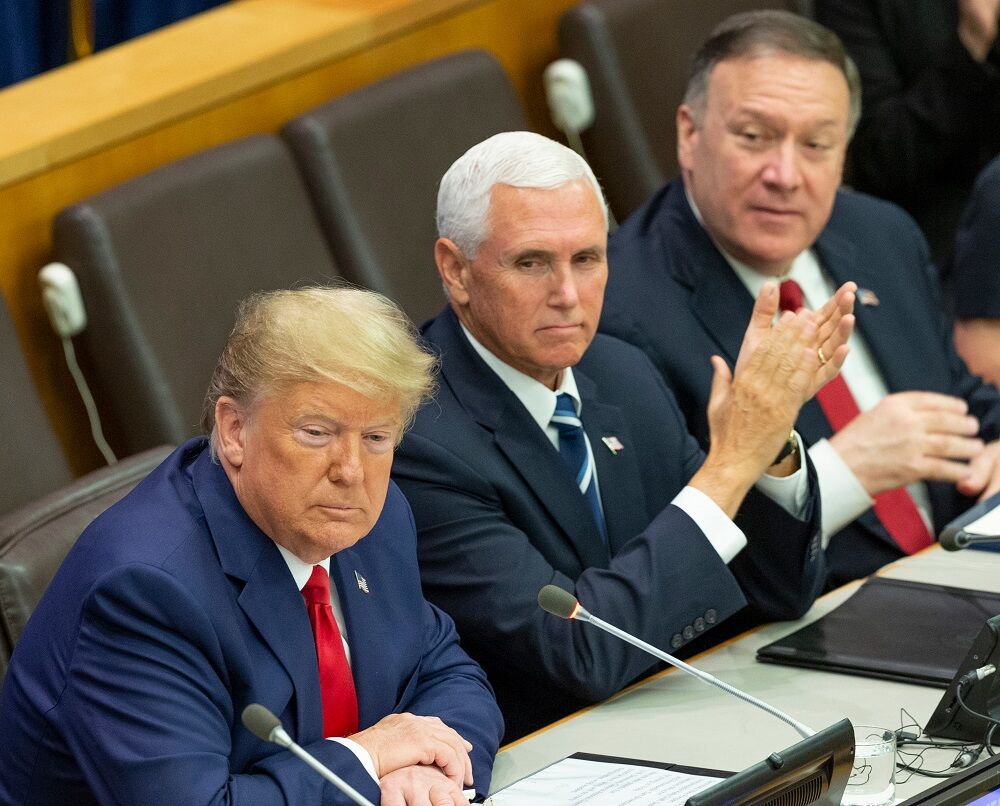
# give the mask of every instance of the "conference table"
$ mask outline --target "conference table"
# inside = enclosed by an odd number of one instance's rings
[[[493,792],[575,752],[582,752],[734,771],[743,769],[800,740],[796,732],[772,716],[678,670],[667,669],[623,691],[603,703],[581,711],[502,748],[494,766]],[[856,725],[873,725],[894,729],[915,720],[922,728],[943,694],[942,689],[756,662],[757,649],[826,614],[850,597],[861,584],[855,581],[820,598],[802,620],[763,625],[688,660],[696,666],[761,699],[818,731],[845,716]],[[902,559],[878,572],[887,577],[980,590],[1000,592],[1000,554],[986,551],[947,552],[936,545],[916,555]],[[896,803],[937,783],[937,779],[897,772]],[[933,749],[924,759],[927,769],[947,768],[956,753]],[[872,619],[892,619],[891,613],[872,613]],[[596,616],[601,614],[597,603],[584,603]],[[595,629],[581,622],[579,629]]]

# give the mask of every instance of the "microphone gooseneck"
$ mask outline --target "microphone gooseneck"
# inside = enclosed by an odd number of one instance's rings
[[[547,612],[565,619],[583,621],[591,624],[683,671],[740,699],[761,709],[789,725],[804,738],[815,735],[815,731],[782,711],[689,664],[594,616],[585,609],[572,594],[554,585],[546,585],[540,591],[538,597],[539,605]]]
[[[339,790],[358,806],[375,806],[366,798],[299,745],[292,740],[281,724],[280,720],[265,706],[254,703],[245,707],[241,715],[244,726],[260,739],[277,744],[289,751]]]

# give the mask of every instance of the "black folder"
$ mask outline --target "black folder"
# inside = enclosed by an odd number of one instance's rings
[[[902,580],[874,577],[867,580],[853,596],[827,615],[791,634],[758,650],[758,661],[880,678],[946,689],[986,619],[1000,614],[1000,594]]]

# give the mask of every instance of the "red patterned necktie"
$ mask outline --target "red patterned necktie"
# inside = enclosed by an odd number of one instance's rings
[[[874,496],[874,509],[876,516],[900,548],[907,554],[912,554],[934,542],[912,497],[905,487],[882,492]],[[860,409],[841,373],[817,392],[816,398],[833,431],[837,432],[859,415]],[[786,280],[780,284],[779,306],[782,311],[789,310],[795,312],[804,305],[803,291],[795,280]]]
[[[302,591],[314,635],[318,661],[323,714],[323,725],[324,737],[343,737],[358,732],[358,710],[355,686],[340,633],[331,607],[329,575],[321,565],[315,565],[309,580]]]

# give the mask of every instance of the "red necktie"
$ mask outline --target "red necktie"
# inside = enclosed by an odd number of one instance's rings
[[[885,491],[874,496],[874,509],[876,516],[899,547],[907,554],[911,554],[931,544],[933,540],[911,496],[904,486],[893,490]],[[817,392],[816,399],[834,432],[839,431],[860,413],[857,403],[842,375],[838,375]],[[795,280],[786,280],[780,284],[779,306],[782,311],[789,310],[796,311],[804,305],[803,291]]]
[[[358,731],[358,710],[355,686],[340,633],[331,607],[329,575],[321,565],[315,565],[309,580],[302,591],[315,639],[318,662],[323,714],[323,725],[324,737],[346,737]]]

